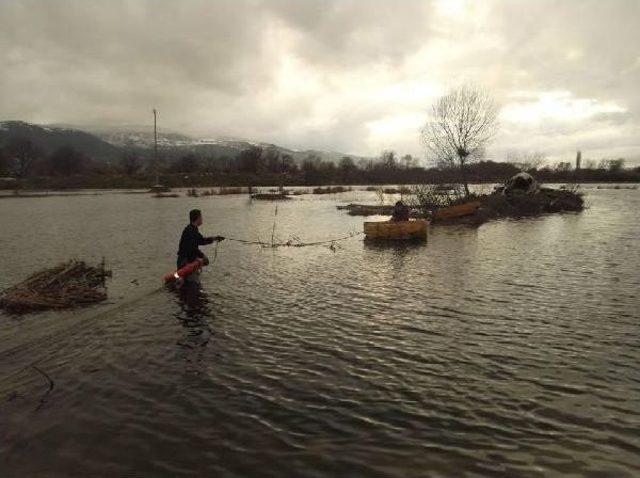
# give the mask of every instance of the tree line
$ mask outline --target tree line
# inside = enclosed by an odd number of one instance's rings
[[[336,162],[324,160],[316,154],[311,153],[301,160],[295,160],[292,156],[277,149],[252,146],[235,155],[211,157],[197,155],[190,152],[175,156],[172,160],[163,162],[159,171],[165,182],[173,186],[254,185],[296,185],[359,184],[476,183],[501,182],[519,172],[525,171],[546,182],[598,181],[603,182],[640,181],[640,168],[626,169],[624,159],[584,160],[584,167],[577,169],[569,162],[558,162],[549,166],[542,154],[509,155],[504,162],[482,160],[480,156],[473,161],[467,161],[470,155],[462,151],[450,161],[438,161],[431,167],[420,166],[416,158],[408,154],[400,155],[393,151],[383,151],[378,158],[360,160],[346,155]],[[89,186],[100,182],[83,182],[83,178],[96,177],[110,178],[109,187],[129,187],[146,185],[155,173],[149,151],[125,150],[118,161],[111,164],[93,161],[70,146],[62,146],[46,155],[29,139],[15,138],[0,148],[0,177],[8,176],[27,181],[32,177],[59,178],[55,185],[72,187]],[[461,181],[461,158],[464,162]]]
[[[86,172],[91,160],[71,146],[65,145],[59,147],[49,154],[45,154],[39,146],[29,139],[20,137],[15,137],[8,140],[4,146],[0,148],[0,176],[10,176],[18,179],[22,179],[32,176],[68,175],[77,174],[82,174]]]

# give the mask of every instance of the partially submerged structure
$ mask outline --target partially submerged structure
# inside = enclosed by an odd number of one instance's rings
[[[105,279],[111,276],[111,271],[106,270],[104,260],[96,267],[88,266],[85,262],[72,260],[54,267],[35,273],[22,282],[4,291],[0,296],[0,308],[12,313],[24,313],[40,310],[69,308],[88,305],[107,299]]]
[[[498,188],[497,191],[500,191],[507,195],[516,193],[535,194],[539,191],[539,187],[537,181],[531,174],[525,172],[521,172],[516,174],[506,181],[504,185]]]
[[[490,194],[477,194],[462,195],[452,194],[437,185],[418,187],[414,189],[411,218],[429,218],[433,224],[480,224],[489,220],[510,217],[534,216],[546,213],[575,212],[584,210],[584,201],[581,193],[574,188],[563,188],[557,189],[541,187],[529,173],[519,173],[512,177]],[[337,206],[338,209],[345,210],[351,215],[365,216],[380,215],[392,215],[393,205],[373,205],[351,204]]]

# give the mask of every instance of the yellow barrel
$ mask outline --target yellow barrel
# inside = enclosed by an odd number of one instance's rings
[[[396,240],[408,240],[412,239],[427,240],[427,221],[422,219],[417,220],[403,221],[395,221],[364,222],[364,232],[367,239]]]

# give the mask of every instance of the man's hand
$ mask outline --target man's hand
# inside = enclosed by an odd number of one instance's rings
[[[212,239],[216,242],[220,242],[226,239],[224,238],[226,237],[220,236],[216,236]]]

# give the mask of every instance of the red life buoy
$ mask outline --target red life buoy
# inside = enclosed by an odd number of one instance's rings
[[[165,282],[170,282],[175,280],[179,278],[184,278],[190,275],[199,270],[202,266],[204,261],[199,258],[194,261],[186,264],[175,272],[166,274],[163,278]]]

